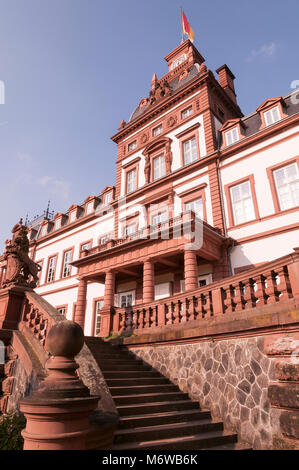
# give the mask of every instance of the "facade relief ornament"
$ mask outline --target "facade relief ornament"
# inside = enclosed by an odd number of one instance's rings
[[[148,141],[149,137],[148,133],[144,133],[142,134],[140,139],[142,144],[144,144]]]
[[[7,261],[5,279],[2,286],[3,287],[21,286],[35,288],[38,281],[38,273],[41,269],[39,265],[29,258],[29,241],[27,235],[27,228],[22,223],[22,218],[19,223],[15,225],[12,231],[13,236],[12,239],[7,241],[3,256],[3,260]],[[31,275],[34,280],[29,280]]]
[[[170,116],[167,121],[168,128],[169,127],[173,127],[177,122],[177,116]]]

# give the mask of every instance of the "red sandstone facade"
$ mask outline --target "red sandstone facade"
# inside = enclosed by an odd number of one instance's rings
[[[204,59],[188,39],[165,57],[169,70],[160,80],[153,76],[149,97],[142,98],[127,124],[124,120],[112,139],[117,145],[117,169],[115,186],[107,186],[99,196],[89,196],[82,205],[72,205],[66,214],[58,213],[53,220],[46,219],[40,224],[32,225],[30,231],[31,257],[42,266],[38,291],[67,317],[79,323],[87,334],[106,336],[112,331],[119,331],[124,327],[114,311],[121,309],[140,308],[154,302],[197,289],[290,253],[298,244],[299,158],[297,154],[299,129],[299,107],[290,96],[267,99],[252,115],[244,117],[238,105],[234,85],[234,76],[226,64],[218,69],[219,82],[204,63]],[[0,278],[5,278],[5,264],[1,263]],[[185,60],[176,67],[171,66],[181,56]],[[217,292],[213,291],[214,299],[217,303]]]

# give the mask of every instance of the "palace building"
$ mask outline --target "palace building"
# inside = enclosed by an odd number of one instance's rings
[[[238,105],[233,73],[225,63],[213,73],[205,64],[205,59],[190,41],[186,40],[165,57],[168,69],[160,79],[153,75],[148,97],[142,98],[127,122],[123,120],[112,139],[117,144],[117,168],[116,181],[96,195],[87,197],[83,203],[73,205],[65,212],[29,223],[30,257],[40,265],[39,284],[36,291],[68,318],[78,322],[88,336],[106,336],[129,325],[116,323],[114,312],[146,308],[161,299],[171,299],[178,294],[213,283],[288,254],[299,244],[299,105],[293,94],[268,98],[250,115],[244,116]],[[199,226],[200,243],[189,242]],[[146,316],[144,326],[149,325],[151,318]],[[3,280],[5,268],[3,264],[1,272]]]

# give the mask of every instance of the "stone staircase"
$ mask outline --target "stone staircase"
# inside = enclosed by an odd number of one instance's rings
[[[212,421],[210,412],[201,410],[198,402],[193,401],[175,385],[150,366],[137,359],[127,350],[118,346],[114,346],[98,338],[89,337],[86,342],[100,367],[114,401],[120,417],[118,429],[115,434],[113,450],[176,450],[195,449],[223,450],[242,449],[243,447],[237,444],[237,434],[225,432],[223,428],[223,423]]]

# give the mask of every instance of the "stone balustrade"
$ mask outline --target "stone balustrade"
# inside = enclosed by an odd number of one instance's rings
[[[138,332],[145,329],[182,324],[213,317],[220,315],[227,315],[272,304],[279,303],[299,296],[299,248],[295,248],[293,253],[258,267],[200,288],[161,300],[126,308],[115,308],[112,323],[114,333],[121,333]]]

